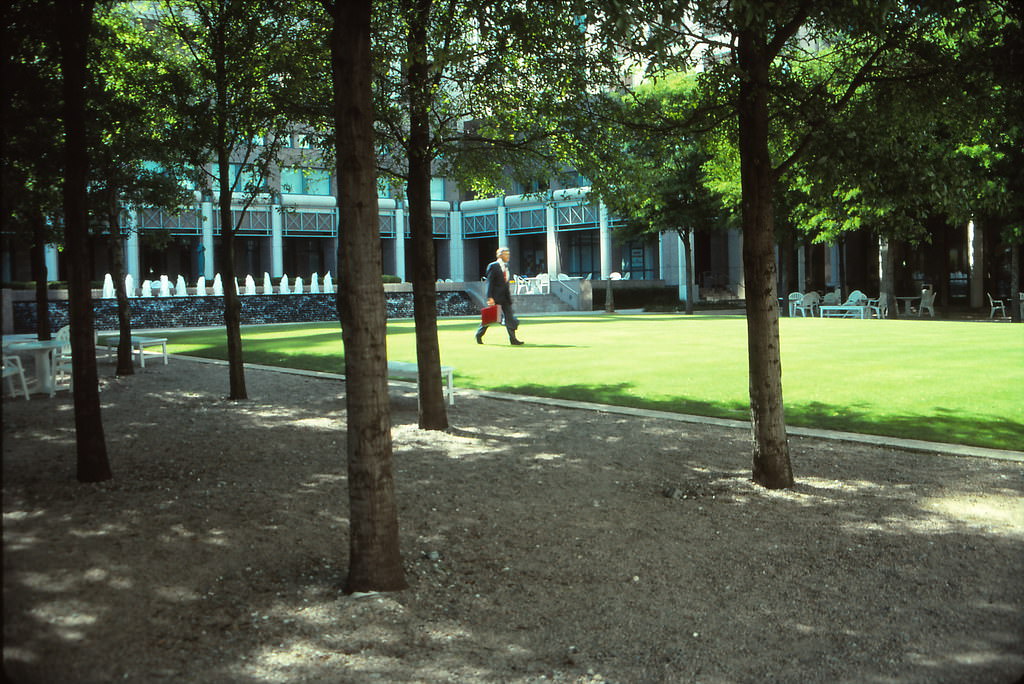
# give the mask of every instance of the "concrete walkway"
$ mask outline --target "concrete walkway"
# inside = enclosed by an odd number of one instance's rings
[[[1024,463],[1024,452],[883,436],[866,434],[788,426],[787,435],[851,442],[881,447],[890,447],[907,450],[937,453],[954,456],[984,458]],[[456,387],[458,396],[476,396],[511,401],[638,417],[708,425],[727,428],[751,430],[749,422],[587,402],[521,395]],[[246,363],[245,368],[251,369],[294,374],[323,379],[344,380],[344,376],[340,374],[277,367]],[[227,361],[208,359],[172,354],[170,358],[227,366]],[[416,389],[416,382],[390,380],[390,384]]]

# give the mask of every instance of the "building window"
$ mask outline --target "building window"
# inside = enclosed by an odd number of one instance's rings
[[[431,178],[430,189],[430,200],[444,201],[445,197],[445,183],[443,178]]]
[[[235,192],[246,192],[253,191],[264,192],[267,188],[266,178],[262,176],[253,164],[229,164],[229,183],[233,188]],[[219,165],[213,164],[212,173],[214,180],[214,189],[219,189]]]
[[[514,182],[513,186],[516,191],[516,194],[534,194],[547,191],[550,187],[550,184],[545,180],[533,180],[525,182]]]
[[[314,168],[304,169],[281,169],[281,190],[283,194],[295,194],[329,196],[331,192],[330,174],[324,169]]]

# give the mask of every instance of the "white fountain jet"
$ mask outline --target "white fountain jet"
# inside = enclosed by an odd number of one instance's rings
[[[105,299],[114,298],[115,294],[114,286],[112,276],[110,273],[105,273],[101,296]]]
[[[324,293],[333,293],[333,283],[332,278],[330,272],[325,274],[323,281],[323,289]]]
[[[285,273],[280,280],[280,284],[279,289],[280,294],[290,294],[290,292],[287,275]]]
[[[214,277],[213,284],[213,294],[216,296],[223,296],[223,288],[221,278],[219,273],[216,273]]]
[[[309,293],[314,294],[320,293],[319,277],[317,272],[314,272],[311,277]]]
[[[245,279],[245,295],[256,295],[256,286],[255,281],[252,275],[248,274]]]

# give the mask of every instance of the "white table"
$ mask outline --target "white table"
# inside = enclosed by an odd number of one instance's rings
[[[16,354],[31,353],[34,358],[35,385],[33,391],[39,393],[45,393],[52,396],[55,391],[51,363],[53,352],[61,349],[64,345],[63,341],[55,340],[42,341],[38,340],[4,342],[3,349],[5,353],[12,353]]]
[[[902,301],[904,303],[903,312],[904,315],[910,315],[912,312],[912,302],[922,299],[920,295],[915,296],[900,296],[895,298],[898,302]]]

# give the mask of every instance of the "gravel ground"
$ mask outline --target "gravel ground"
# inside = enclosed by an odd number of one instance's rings
[[[402,548],[411,588],[398,593],[352,597],[341,595],[347,552],[344,404],[341,381],[248,369],[249,401],[227,402],[227,369],[177,358],[129,378],[102,378],[103,416],[114,480],[99,484],[76,484],[73,415],[69,397],[3,401],[4,665],[13,682],[572,682],[581,683],[708,682],[1016,682],[1024,672],[1024,464],[803,438],[790,440],[797,487],[776,493],[760,489],[749,480],[749,434],[742,430],[557,407],[461,393],[445,434],[416,428],[416,398],[407,384],[393,385],[392,415]]]

